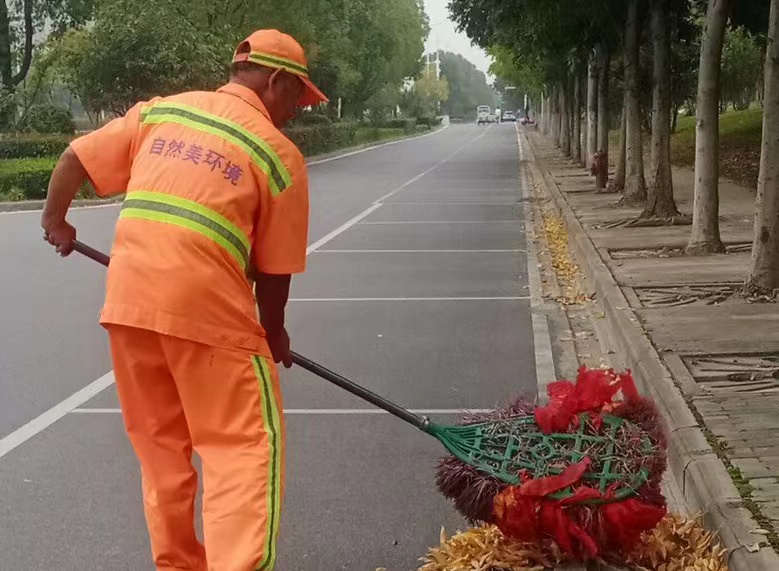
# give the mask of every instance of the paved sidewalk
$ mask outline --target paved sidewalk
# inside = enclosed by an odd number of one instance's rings
[[[526,134],[541,172],[535,186],[558,206],[566,219],[573,250],[601,304],[612,347],[666,412],[673,435],[668,462],[691,507],[704,513],[708,524],[717,529],[731,553],[731,569],[779,569],[779,559],[768,544],[779,545],[776,532],[779,527],[779,336],[779,303],[752,303],[737,294],[748,270],[751,246],[754,192],[724,180],[720,185],[721,233],[729,253],[709,256],[683,256],[691,227],[626,227],[625,223],[639,214],[639,210],[615,206],[621,195],[595,193],[594,180],[584,169],[566,159],[540,132],[527,130]],[[674,182],[678,208],[686,214],[692,211],[694,174],[687,169],[674,169]]]

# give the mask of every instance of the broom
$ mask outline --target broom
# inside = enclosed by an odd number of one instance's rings
[[[467,417],[458,425],[440,425],[380,396],[293,351],[292,362],[437,439],[452,456],[442,459],[437,470],[437,486],[468,520],[495,523],[508,536],[523,540],[553,536],[566,551],[588,559],[602,547],[620,549],[628,547],[642,532],[655,526],[665,514],[665,504],[660,489],[660,478],[665,467],[665,442],[658,412],[650,402],[638,396],[629,374],[617,375],[610,371],[580,369],[576,385],[563,381],[549,385],[551,404],[540,408],[520,398],[506,408]],[[110,256],[75,240],[74,250],[108,267]],[[564,512],[576,507],[576,522],[568,521]],[[611,399],[621,389],[626,397],[622,404]]]
[[[295,364],[353,394],[438,439],[451,454],[481,471],[499,478],[509,483],[517,483],[518,477],[508,471],[508,464],[513,452],[509,435],[512,425],[512,420],[505,420],[461,426],[446,426],[433,423],[429,418],[415,414],[332,371],[294,352],[290,353]],[[72,249],[106,266],[110,265],[110,256],[76,240]],[[521,425],[527,420],[518,420]]]

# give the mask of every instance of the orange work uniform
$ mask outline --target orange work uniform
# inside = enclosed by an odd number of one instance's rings
[[[298,149],[274,126],[263,103],[252,90],[232,82],[214,92],[191,92],[138,103],[126,115],[71,143],[99,196],[127,193],[116,226],[105,301],[100,320],[109,332],[117,387],[126,430],[141,464],[145,512],[154,560],[159,570],[238,571],[273,568],[284,484],[284,428],[278,376],[257,313],[247,269],[251,266],[266,274],[293,274],[305,269],[308,217],[308,183],[304,159]],[[260,31],[243,43],[253,56],[288,63],[290,38],[275,31]],[[193,526],[197,476],[191,461],[193,447],[202,461],[204,546],[198,540]],[[302,49],[295,51],[298,74],[305,70]]]

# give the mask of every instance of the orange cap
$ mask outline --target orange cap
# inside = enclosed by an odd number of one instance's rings
[[[233,58],[232,62],[249,61],[265,67],[280,69],[298,76],[305,83],[306,88],[297,105],[302,106],[312,106],[330,101],[313,83],[308,76],[307,62],[304,50],[294,38],[275,29],[257,30],[240,43],[236,49]]]

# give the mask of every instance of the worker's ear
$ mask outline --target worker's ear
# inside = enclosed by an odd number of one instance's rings
[[[283,85],[283,70],[277,69],[273,71],[268,80],[268,85],[269,89],[273,90],[277,90],[282,89]]]

